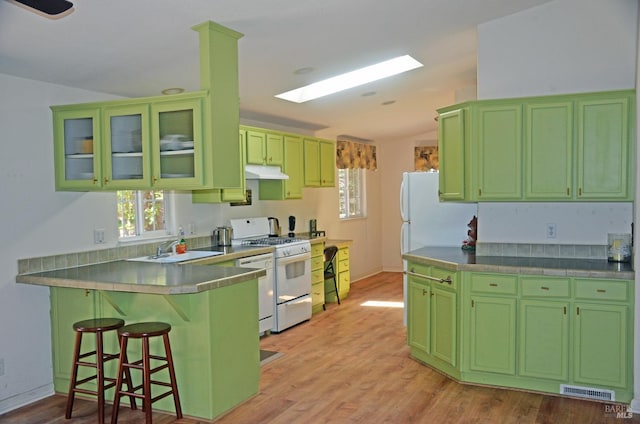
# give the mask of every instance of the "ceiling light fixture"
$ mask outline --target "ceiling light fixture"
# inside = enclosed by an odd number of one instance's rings
[[[178,94],[182,93],[185,91],[184,88],[174,87],[176,88],[168,88],[161,91],[161,93],[165,95]]]
[[[274,96],[279,98],[297,103],[301,103],[328,95],[401,73],[424,66],[409,55],[402,56],[349,72],[305,86],[300,88],[276,95]]]

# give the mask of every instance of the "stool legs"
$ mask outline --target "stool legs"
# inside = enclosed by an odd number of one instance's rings
[[[116,424],[118,417],[120,398],[126,395],[143,399],[143,409],[145,413],[145,423],[152,424],[152,403],[169,395],[173,395],[176,415],[178,419],[183,417],[179,398],[172,354],[168,334],[171,327],[167,324],[161,323],[141,323],[123,327],[119,332],[121,338],[119,367],[115,385],[112,419],[111,423]],[[128,337],[140,338],[142,346],[142,359],[130,363],[127,358]],[[131,368],[137,369],[142,372],[142,383],[135,387],[131,387],[126,391],[122,390],[123,375],[130,381],[130,376],[125,375]],[[165,352],[165,356],[152,355],[149,346],[149,338],[162,335]],[[170,383],[152,380],[151,375],[166,368],[169,372]],[[171,388],[171,390],[152,398],[151,388],[152,384]],[[152,359],[166,362],[152,369],[151,364]],[[143,393],[134,393],[141,389]]]
[[[98,318],[77,322],[73,325],[76,332],[73,361],[65,414],[66,419],[71,418],[76,393],[90,394],[97,396],[98,410],[98,424],[104,424],[105,396],[105,391],[115,386],[116,379],[105,377],[104,368],[104,362],[119,358],[119,354],[105,354],[104,349],[103,332],[115,330],[125,325],[122,319],[108,318]],[[86,332],[95,334],[95,349],[81,354],[83,334]],[[95,368],[95,374],[78,381],[78,371],[80,366]],[[96,390],[78,387],[92,380],[96,380]],[[90,362],[84,359],[95,354],[95,362]],[[126,374],[128,388],[131,384],[130,374]],[[131,397],[132,408],[135,409],[135,399]]]

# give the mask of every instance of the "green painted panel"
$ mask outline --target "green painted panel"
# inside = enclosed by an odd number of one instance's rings
[[[504,105],[479,106],[477,117],[479,156],[479,186],[478,200],[519,200],[522,196],[522,108],[520,104],[508,103]]]
[[[578,383],[600,386],[628,387],[630,376],[630,367],[628,359],[628,342],[630,335],[628,331],[628,306],[582,303],[575,303],[574,308],[574,380]]]
[[[438,123],[439,170],[439,195],[442,200],[464,200],[465,192],[465,174],[466,170],[465,163],[465,109],[459,109],[440,114]]]
[[[268,133],[266,137],[266,143],[265,141],[266,150],[265,161],[267,165],[282,166],[284,162],[284,143],[283,141],[284,139],[282,134]]]
[[[291,135],[284,135],[284,161],[283,172],[289,176],[289,180],[284,180],[284,194],[286,199],[298,199],[302,198],[302,190],[304,179],[304,154],[302,141],[300,137]]]
[[[253,164],[262,165],[265,161],[265,152],[266,134],[264,133],[252,130],[248,130],[246,133],[246,162],[249,164]]]
[[[529,199],[571,199],[573,192],[573,102],[560,102],[538,103],[526,104],[525,143],[526,147],[525,194]]]
[[[498,298],[475,296],[470,299],[472,303],[470,315],[470,369],[478,371],[483,371],[515,375],[516,343],[515,337],[516,331],[516,298]]]
[[[457,363],[457,296],[455,292],[441,289],[432,284],[431,309],[431,341],[432,355],[455,367]]]
[[[331,187],[335,186],[336,162],[336,148],[334,142],[320,140],[320,182],[322,187]]]
[[[518,375],[539,378],[553,379],[565,382],[569,380],[569,323],[568,312],[570,308],[568,302],[527,300],[521,300],[519,304],[519,358]]]
[[[428,281],[415,276],[408,276],[408,309],[409,313],[407,321],[408,344],[425,352],[430,354],[430,323],[431,319],[430,306],[431,302],[430,297],[431,290]]]
[[[304,148],[304,186],[321,186],[320,167],[320,157],[319,142],[315,139],[306,138],[303,140]]]
[[[624,198],[628,197],[629,117],[629,97],[623,98],[581,101],[577,102],[578,114],[578,196],[583,199],[600,198]]]

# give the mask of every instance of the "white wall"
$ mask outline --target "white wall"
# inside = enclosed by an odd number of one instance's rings
[[[478,26],[478,95],[480,99],[601,91],[616,89],[634,89],[636,80],[637,22],[638,0],[617,0],[609,2],[594,0],[557,0],[516,14]],[[602,205],[582,203],[519,204],[519,206],[479,204],[479,241],[516,242],[531,237],[542,243],[580,244],[587,240],[606,240],[606,232],[630,232],[630,224],[633,220],[632,208],[628,203]],[[558,233],[561,239],[540,239],[546,223],[558,216]],[[525,207],[528,212],[525,220],[522,215]],[[524,227],[523,231],[513,232],[514,228]],[[620,219],[612,222],[610,215]]]
[[[0,218],[5,224],[0,251],[0,357],[4,364],[4,374],[0,376],[0,414],[53,393],[48,288],[15,283],[18,259],[67,253],[117,246],[116,201],[114,193],[90,193],[56,192],[54,185],[53,140],[51,105],[107,100],[115,97],[0,74],[0,144],[3,150],[0,156],[0,195],[4,199],[0,207]],[[287,201],[258,201],[257,182],[250,182],[248,187],[254,190],[254,205],[242,206],[192,204],[190,193],[177,193],[175,202],[176,222],[186,230],[192,222],[198,235],[210,234],[214,227],[227,224],[230,217],[263,216],[277,216],[284,228],[289,214],[297,217],[296,232],[308,231],[308,219],[317,217],[319,229],[327,231],[328,237],[353,240],[351,259],[352,281],[381,270],[380,198],[380,172],[367,172],[368,219],[339,221],[337,188],[303,189],[303,200]],[[99,246],[93,244],[94,228],[105,228],[106,244]]]

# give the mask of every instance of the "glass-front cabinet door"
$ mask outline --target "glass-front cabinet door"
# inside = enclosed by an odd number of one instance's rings
[[[153,154],[153,167],[152,186],[159,188],[167,187],[188,189],[202,187],[203,181],[202,163],[203,159],[202,120],[202,98],[191,99],[152,103],[152,138],[151,143]]]
[[[151,175],[149,153],[150,153],[149,138],[149,106],[145,104],[105,108],[103,113],[104,131],[103,147],[104,145],[103,188],[114,189],[143,189],[150,186]]]
[[[74,190],[94,190],[101,186],[100,152],[98,138],[100,133],[99,116],[99,109],[95,108],[87,109],[59,110],[54,109],[54,153],[56,165],[55,170],[56,189],[63,190],[67,189]]]

